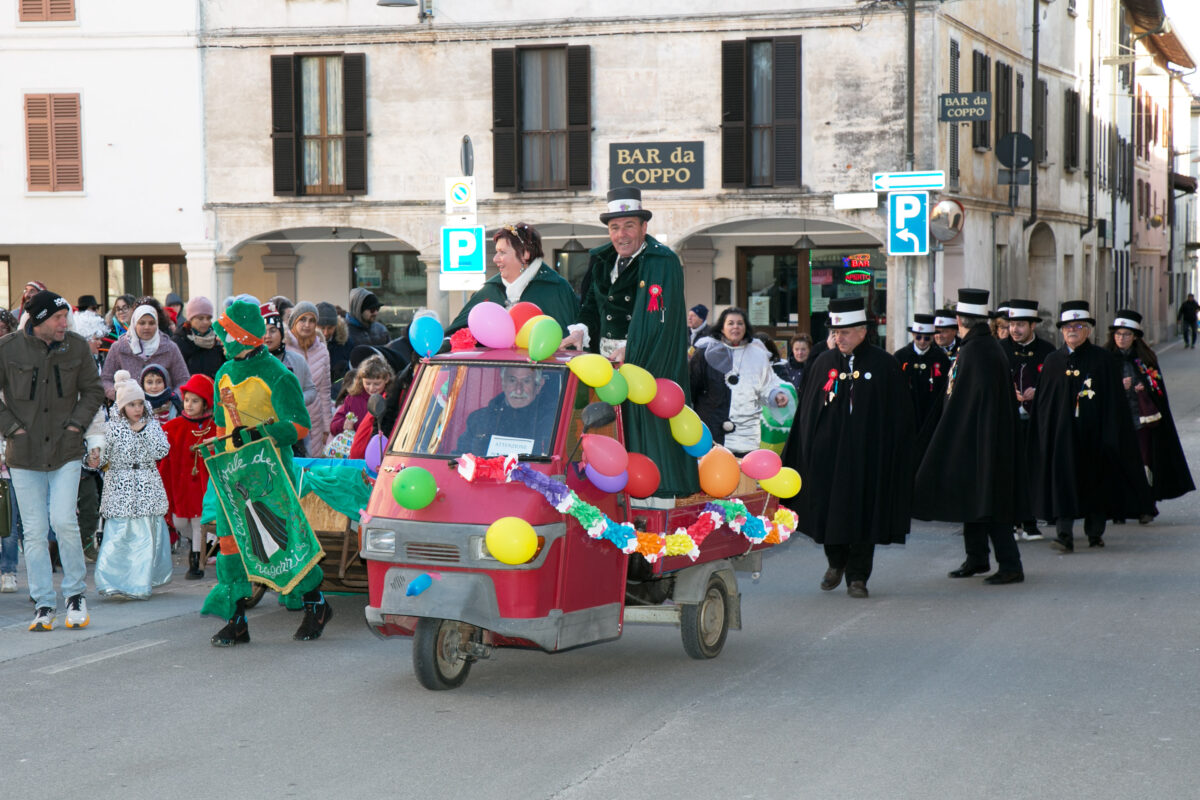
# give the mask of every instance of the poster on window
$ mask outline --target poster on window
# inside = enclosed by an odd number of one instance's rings
[[[749,299],[749,308],[750,324],[754,326],[769,326],[772,324],[770,316],[770,296],[751,296]]]

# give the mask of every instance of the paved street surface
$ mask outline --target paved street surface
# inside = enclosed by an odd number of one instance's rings
[[[251,614],[252,644],[221,651],[207,642],[222,622],[195,613],[212,579],[188,583],[179,564],[174,582],[145,603],[89,598],[93,623],[85,630],[32,634],[22,566],[20,593],[0,595],[0,793],[4,798],[152,799],[179,797],[548,798],[1090,798],[1196,797],[1200,778],[1200,501],[1195,494],[1163,504],[1154,524],[1110,526],[1105,549],[1058,556],[1046,542],[1022,543],[1027,583],[997,587],[944,577],[963,560],[962,542],[949,526],[918,524],[906,547],[880,549],[866,602],[817,588],[825,564],[820,550],[802,537],[771,552],[758,583],[743,575],[744,630],[731,633],[721,657],[703,663],[686,657],[675,628],[631,625],[619,641],[558,655],[506,650],[476,666],[462,689],[446,692],[424,691],[412,676],[409,640],[377,640],[362,624],[361,597],[337,597],[334,619],[318,643],[291,641],[301,615],[285,612],[270,595]],[[1175,344],[1162,352],[1163,367],[1194,475],[1200,472],[1200,354]]]

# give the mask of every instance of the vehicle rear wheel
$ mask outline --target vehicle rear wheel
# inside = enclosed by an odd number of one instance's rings
[[[471,659],[461,651],[460,645],[470,634],[471,626],[455,621],[436,618],[420,618],[416,626],[412,647],[414,672],[420,684],[428,690],[442,690],[456,688],[464,682],[470,670]]]
[[[716,575],[712,575],[709,580],[704,596],[698,604],[682,604],[680,624],[683,646],[689,656],[699,660],[715,658],[721,652],[727,636],[729,624],[729,612],[728,595],[724,581]]]

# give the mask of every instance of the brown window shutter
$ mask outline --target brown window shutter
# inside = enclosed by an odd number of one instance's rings
[[[78,94],[50,95],[53,153],[53,191],[83,191],[81,131],[80,99]]]
[[[27,150],[27,188],[29,192],[52,191],[53,187],[52,177],[50,95],[25,95],[25,115]]]
[[[19,0],[18,11],[18,17],[19,21],[26,22],[47,21],[49,15],[48,6],[49,0]]]
[[[722,144],[721,166],[722,170],[722,187],[727,188],[744,188],[747,182],[746,143],[746,42],[742,40],[722,42],[721,54],[722,100],[721,138]]]
[[[801,69],[801,37],[776,38],[773,48],[774,108],[774,186],[800,186],[801,140],[800,134],[802,104],[801,99],[802,80]]]
[[[518,191],[517,90],[516,48],[492,50],[493,140],[493,187],[495,191]]]
[[[50,21],[71,21],[76,20],[74,0],[47,0],[47,19]]]
[[[272,123],[273,172],[274,194],[278,196],[293,196],[297,194],[298,155],[297,150],[295,116],[297,84],[294,59],[292,55],[270,56]]]
[[[343,55],[343,84],[345,143],[345,194],[367,194],[367,181],[365,55],[360,53]]]
[[[590,93],[590,47],[585,45],[567,47],[567,163],[568,185],[570,189],[591,190],[591,169],[590,158],[591,146]]]

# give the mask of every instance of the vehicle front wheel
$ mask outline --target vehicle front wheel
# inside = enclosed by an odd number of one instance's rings
[[[460,648],[460,644],[470,637],[471,626],[455,621],[436,618],[420,618],[415,629],[412,647],[414,672],[420,684],[428,690],[442,690],[456,688],[464,682],[470,670],[471,660]]]
[[[729,611],[728,594],[724,581],[716,575],[711,575],[704,596],[698,604],[682,604],[680,624],[683,646],[688,655],[695,659],[711,659],[720,654],[727,636],[729,625]]]

